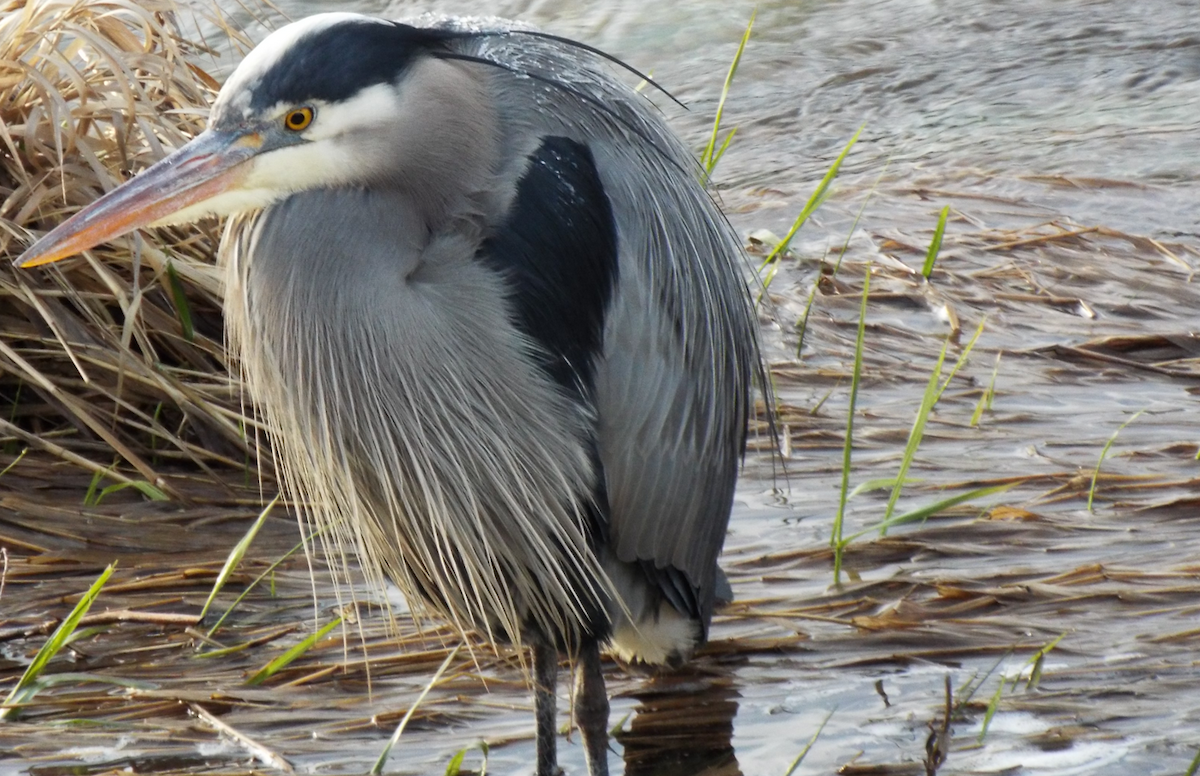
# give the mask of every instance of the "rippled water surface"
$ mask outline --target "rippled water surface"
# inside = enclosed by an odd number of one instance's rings
[[[716,174],[722,200],[739,231],[783,233],[847,140],[864,127],[831,198],[804,228],[772,280],[762,320],[775,375],[786,454],[783,470],[761,451],[749,457],[724,558],[738,601],[716,619],[711,648],[683,673],[651,678],[610,666],[614,724],[622,722],[611,764],[629,774],[783,775],[815,735],[798,774],[922,774],[928,738],[945,717],[947,678],[954,698],[941,774],[1183,774],[1200,746],[1200,696],[1195,654],[1200,642],[1200,489],[1196,457],[1200,438],[1200,297],[1192,275],[1200,263],[1200,11],[1193,2],[744,2],[560,2],[317,3],[291,1],[282,5],[293,16],[336,8],[399,16],[428,12],[511,16],[606,49],[647,72],[691,107],[665,109],[672,124],[698,148],[704,142],[727,66],[752,10],[759,14],[725,112],[738,134]],[[441,652],[412,669],[376,668],[368,700],[365,677],[237,693],[237,665],[224,680],[159,679],[190,699],[221,696],[224,719],[312,773],[361,773],[442,657]],[[881,536],[872,530],[850,544],[840,585],[834,585],[829,535],[836,510],[860,295],[869,261],[872,280],[850,486],[895,475],[926,380],[948,337],[947,371],[982,321],[983,334],[931,417],[898,513],[989,483],[1014,486]],[[455,751],[484,737],[493,743],[489,773],[528,773],[533,758],[531,705],[513,667],[484,660],[481,680],[465,671],[405,738],[391,765],[401,773],[441,773]],[[115,743],[111,731],[81,733],[76,754],[56,744],[21,741],[23,756],[49,773],[64,763],[144,762],[187,773],[230,766],[243,750],[184,723],[155,739],[143,717]],[[312,621],[307,567],[300,563],[279,577],[279,599],[257,599],[253,627]],[[887,491],[859,494],[848,503],[846,535],[879,524]],[[218,563],[238,532],[196,535],[184,515],[195,564]],[[930,284],[916,274],[942,206],[952,206],[945,243]],[[579,745],[563,743],[561,761],[570,775],[585,772]],[[1091,511],[1086,498],[1105,444],[1119,431],[1105,458]],[[262,555],[295,540],[282,521]],[[816,284],[800,359],[798,326]],[[992,407],[973,418],[988,385],[995,385]],[[259,38],[264,31],[233,6],[230,12]],[[331,591],[319,588],[320,607],[333,606]],[[991,698],[999,708],[981,736]],[[246,658],[249,671],[273,652]],[[1040,662],[1037,650],[1062,638]]]
[[[671,116],[677,128],[699,144],[711,118],[723,75],[748,18],[758,8],[754,36],[729,102],[727,121],[739,127],[739,138],[723,164],[721,183],[734,191],[761,188],[804,194],[859,125],[866,128],[849,170],[877,175],[888,158],[891,177],[936,185],[959,181],[971,174],[992,178],[981,190],[1025,199],[1080,220],[1143,233],[1195,236],[1198,224],[1196,146],[1200,80],[1200,28],[1194,3],[1157,1],[1147,3],[1017,0],[994,2],[790,2],[782,3],[506,2],[324,3],[293,0],[283,5],[294,17],[337,7],[396,17],[428,12],[497,15],[520,19],[603,48],[644,70],[691,106],[691,113]],[[1095,194],[1039,177],[1066,176],[1085,186],[1099,178],[1126,185]]]

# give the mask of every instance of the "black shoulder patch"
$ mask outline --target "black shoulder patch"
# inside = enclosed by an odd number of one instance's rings
[[[530,159],[530,163],[517,188],[517,195],[506,220],[480,247],[480,258],[508,279],[518,327],[541,346],[548,357],[544,367],[553,380],[574,395],[586,397],[593,387],[594,359],[602,350],[605,317],[618,275],[617,236],[611,206],[598,175],[592,153],[587,146],[564,137],[547,137]]]
[[[301,37],[273,64],[253,91],[250,108],[260,110],[280,103],[299,104],[316,99],[334,103],[349,98],[362,89],[376,84],[393,82],[418,57],[443,45],[445,41],[460,35],[452,31],[420,28],[397,23],[364,19],[341,22]]]

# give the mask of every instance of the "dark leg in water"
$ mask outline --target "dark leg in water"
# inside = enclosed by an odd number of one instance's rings
[[[557,767],[556,744],[557,729],[556,720],[556,688],[558,668],[558,653],[553,645],[538,644],[533,647],[534,691],[536,726],[536,751],[537,759],[536,776],[557,776],[561,773]]]
[[[594,641],[587,641],[580,650],[577,667],[574,706],[574,716],[582,734],[589,776],[608,776],[608,728],[609,704],[600,662],[599,645]]]

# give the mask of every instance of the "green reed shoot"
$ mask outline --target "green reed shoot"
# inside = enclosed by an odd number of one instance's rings
[[[130,487],[134,488],[152,501],[168,501],[169,497],[161,490],[145,480],[120,482],[103,488],[99,487],[108,473],[114,470],[118,464],[115,463],[107,469],[95,471],[83,500],[83,506],[98,506],[107,496]]]
[[[780,266],[780,262],[776,261],[766,265],[762,265],[767,267],[767,272],[765,276],[761,276],[761,285],[756,297],[755,302],[756,309],[761,304],[763,297],[768,291],[777,273]]]
[[[913,459],[923,436],[924,428],[936,401],[937,388],[949,343],[949,337],[946,338],[930,375],[907,440],[899,471],[893,485],[885,511],[884,526],[880,528],[880,535],[886,535],[886,525],[893,512]]]
[[[1029,658],[1013,679],[1011,689],[1015,691],[1025,666],[1030,666],[1030,676],[1026,683],[1026,691],[1035,689],[1041,677],[1045,657],[1068,633],[1064,632],[1042,647]],[[1006,680],[1002,677],[996,690],[989,701],[977,740],[982,742],[993,718],[997,711],[1005,685]]]
[[[240,564],[251,544],[267,518],[280,499],[278,495],[260,512],[258,517],[245,534],[230,552],[199,615],[199,623],[203,621],[216,597],[227,581],[229,577]]]
[[[22,449],[20,453],[16,456],[12,462],[11,462],[0,471],[0,477],[2,477],[15,467],[26,455],[29,451],[28,447]]]
[[[802,763],[806,756],[814,745],[825,727],[833,715],[836,709],[830,711],[822,721],[810,739],[790,765],[788,769],[783,776],[791,776]]]
[[[17,705],[28,701],[45,686],[38,681],[41,673],[62,648],[72,641],[77,627],[115,570],[116,563],[108,566],[84,594],[71,612],[55,630],[47,641],[37,653],[17,683],[6,698],[0,711],[0,722],[15,718],[19,713]]]
[[[942,209],[934,235],[931,241],[923,267],[922,272],[923,276],[927,281],[930,277],[943,240],[945,228],[950,207],[947,205]]]
[[[245,682],[246,686],[256,686],[267,680],[301,656],[343,622],[343,618],[339,616],[325,626],[268,663]]]
[[[863,129],[861,126],[855,133],[831,165],[822,180],[809,198],[787,233],[771,251],[760,266],[759,271],[775,260],[786,252],[792,240],[803,225],[825,200],[829,194],[829,188],[840,170],[842,164],[850,151],[856,143]]]
[[[479,776],[486,776],[489,750],[489,746],[486,742],[482,741],[476,745],[464,748],[455,754],[449,763],[445,772],[445,776],[460,776],[462,765],[467,754],[474,749],[479,749],[483,756],[482,763],[478,772]]]
[[[94,473],[84,497],[83,502],[83,506],[91,506],[101,483],[104,477],[104,472],[98,470]]]
[[[718,140],[724,108],[735,76],[753,27],[757,12],[756,9],[752,14],[727,73],[713,122],[711,136],[701,156],[700,163],[704,171],[703,176],[705,183],[710,179],[717,164],[728,148],[737,130],[736,127],[729,131],[718,147]]]
[[[434,686],[435,686],[463,645],[459,644],[449,653],[431,679],[417,698],[410,707],[398,725],[396,730],[386,745],[372,768],[369,772],[370,776],[377,776],[381,774],[392,749],[398,743],[403,732],[414,713]]]
[[[922,522],[933,516],[950,508],[969,501],[995,494],[1004,492],[1013,488],[1018,483],[1007,483],[1000,485],[983,487],[950,497],[889,518],[878,525],[867,528],[850,535],[843,540],[847,544],[870,533],[901,525]]]
[[[840,252],[830,275],[831,279],[835,277],[849,248],[849,244],[869,202],[870,202],[890,163],[890,158],[872,185],[857,213],[848,231]],[[814,280],[802,315],[795,325],[799,332],[795,358],[801,358],[808,322],[822,276],[819,270],[817,276]]]
[[[992,720],[998,709],[1005,683],[1002,677],[995,691],[989,700],[978,737],[978,741],[982,743],[990,726]]]
[[[1200,750],[1198,750],[1188,769],[1185,773],[1185,776],[1195,776],[1200,768]]]
[[[991,411],[995,393],[995,385],[1002,352],[998,352],[996,356],[993,372],[987,388],[981,396],[972,415],[970,422],[971,427],[978,426],[984,411]]]
[[[859,485],[851,492],[849,486],[852,452],[853,421],[861,375],[865,327],[866,304],[868,299],[870,267],[868,266],[861,304],[845,442],[843,447],[842,476],[839,505],[831,533],[830,545],[834,550],[834,582],[839,585],[845,547],[855,540],[877,529],[883,535],[893,526],[923,521],[940,512],[968,501],[1002,492],[1014,487],[1015,483],[980,488],[946,498],[899,515],[893,513],[901,488],[909,481],[906,476],[920,443],[929,414],[967,359],[983,330],[984,322],[981,323],[951,370],[942,381],[942,369],[949,340],[944,344],[929,380],[909,438],[897,477],[873,480]],[[884,519],[877,525],[848,536],[844,533],[845,506],[849,499],[862,492],[883,488],[892,489]]]
[[[795,325],[798,330],[798,339],[796,349],[796,359],[802,358],[802,352],[807,331],[807,325],[815,300],[821,278],[821,274],[818,270],[818,276],[813,282],[806,301],[803,313]]]
[[[104,488],[96,495],[91,505],[96,507],[106,497],[116,492],[132,487],[153,501],[168,501],[169,497],[162,490],[143,480],[117,483]]]
[[[270,596],[275,596],[274,581],[274,572],[284,561],[305,547],[307,543],[322,534],[330,526],[326,525],[305,537],[298,543],[271,564],[251,582],[231,604],[206,633],[206,637],[211,638],[234,610],[251,591],[267,577],[271,576]],[[203,653],[201,657],[207,656],[211,653]]]
[[[832,164],[804,206],[786,235],[776,243],[758,268],[759,276],[767,268],[767,274],[762,280],[761,289],[755,302],[757,306],[776,275],[779,267],[778,258],[785,254],[792,240],[803,225],[828,197],[830,193],[829,188],[839,172],[841,165],[862,132],[861,126]],[[800,330],[800,338],[797,351],[798,355],[803,345],[804,333],[809,313],[814,300],[820,278],[819,275],[810,291],[804,315],[797,325]],[[866,205],[865,201],[847,236],[843,250],[834,269],[834,275],[840,266],[850,239]]]
[[[1036,689],[1042,675],[1045,658],[1067,634],[1066,630],[1061,634],[1041,648],[1025,663],[1030,666],[1030,676],[1026,683],[1026,691]],[[1014,680],[1014,689],[1017,682]]]
[[[901,466],[888,501],[881,530],[881,535],[886,535],[886,527],[893,513],[913,460],[922,440],[927,421],[935,406],[955,375],[964,364],[983,330],[985,321],[981,321],[977,329],[963,350],[949,374],[939,387],[942,369],[950,339],[946,338],[928,381],[908,438],[901,462]]]
[[[856,339],[854,362],[843,453],[841,486],[838,511],[835,518],[830,543],[834,550],[834,582],[839,585],[845,545],[842,537],[846,503],[848,495],[852,453],[854,417],[861,376],[866,315],[869,294],[871,266],[868,262],[865,274]]]
[[[1103,447],[1092,476],[1091,483],[1089,489],[1087,504],[1087,509],[1089,513],[1093,513],[1093,503],[1097,482],[1101,467],[1106,457],[1119,434],[1123,429],[1135,420],[1147,410],[1143,409],[1134,414],[1118,427],[1109,438]]]
[[[1001,656],[997,660],[987,672],[980,678],[976,673],[965,683],[960,687],[954,701],[953,711],[956,718],[962,717],[961,709],[966,706],[992,675],[998,670],[1001,665],[1013,652],[1012,647]],[[989,714],[985,717],[989,722],[998,707],[999,698],[997,693],[989,704]],[[999,686],[1003,687],[1004,681],[1002,677]],[[982,734],[979,739],[982,743]]]

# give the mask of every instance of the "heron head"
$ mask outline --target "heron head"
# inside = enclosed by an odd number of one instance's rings
[[[460,63],[436,55],[457,32],[420,28],[351,13],[330,13],[309,17],[276,30],[246,56],[219,92],[206,131],[130,181],[97,200],[33,244],[15,263],[21,267],[32,267],[61,259],[144,226],[162,226],[256,210],[299,191],[334,187],[408,186],[436,202],[439,188],[479,173],[495,136],[478,78]]]

